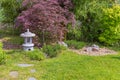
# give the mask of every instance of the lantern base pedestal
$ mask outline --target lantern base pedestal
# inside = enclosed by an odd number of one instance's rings
[[[33,44],[23,44],[22,47],[23,45],[23,50],[28,51],[33,51],[34,50],[33,46],[35,45]]]

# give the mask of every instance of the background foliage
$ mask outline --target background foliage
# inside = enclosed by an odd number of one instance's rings
[[[85,1],[81,0],[72,0],[74,4],[75,8],[74,6],[74,11],[77,21],[81,22],[81,25],[77,26],[81,28],[78,32],[80,33],[81,31],[81,36],[79,40],[81,40],[89,42],[103,42],[105,44],[110,45],[114,43],[115,44],[120,45],[119,40],[120,39],[119,36],[120,32],[119,31],[120,28],[118,24],[119,24],[119,19],[120,21],[119,16],[120,18],[119,12],[119,8],[120,6],[114,7],[114,3],[115,4],[119,3],[117,1],[109,0],[83,0]],[[78,38],[73,38],[76,40],[78,40]],[[112,18],[109,17],[112,16]],[[115,10],[117,11],[114,11]]]
[[[38,38],[43,42],[41,43],[48,42],[52,42],[61,41],[66,39],[67,40],[85,41],[88,42],[98,42],[104,44],[111,45],[115,44],[119,45],[120,44],[119,39],[120,32],[119,31],[119,16],[120,18],[119,11],[119,5],[117,5],[119,2],[119,0],[46,0],[48,1],[44,0],[0,0],[0,21],[7,22],[15,22],[16,27],[21,27],[22,29],[22,31],[24,31],[28,28],[30,28],[31,31],[37,34],[37,38]],[[76,17],[76,21],[75,19]]]
[[[15,19],[21,11],[20,9],[22,0],[0,0],[0,14],[1,16],[0,21],[10,23],[12,22],[13,23]]]
[[[82,23],[81,26],[81,31],[80,29],[81,33],[81,40],[82,40],[90,42],[98,41],[98,38],[100,33],[98,25],[99,26],[101,24],[99,20],[100,19],[102,15],[101,13],[103,8],[108,7],[108,2],[99,0],[83,0],[85,1],[81,0],[73,0],[75,6],[74,10],[75,16],[76,14],[76,19]]]

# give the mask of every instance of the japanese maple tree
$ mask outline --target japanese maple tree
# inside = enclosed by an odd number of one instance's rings
[[[75,22],[75,18],[73,13],[69,11],[71,10],[73,6],[70,0],[24,0],[22,4],[23,8],[24,6],[24,12],[23,10],[17,18],[16,21],[16,27],[18,27],[22,26],[22,29],[25,30],[28,28],[33,32],[37,34],[39,37],[41,32],[47,34],[48,34],[51,39],[51,40],[58,41],[62,41],[64,38],[64,36],[67,31],[67,25],[70,24],[73,26],[74,26]]]

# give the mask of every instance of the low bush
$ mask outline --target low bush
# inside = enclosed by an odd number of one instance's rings
[[[26,52],[27,56],[32,60],[38,60],[39,61],[45,59],[45,57],[44,53],[40,50],[33,50],[35,51],[30,51]]]
[[[86,43],[85,42],[81,42],[73,40],[69,40],[65,42],[67,43],[69,48],[78,49],[80,49],[86,45]]]
[[[45,53],[50,57],[56,57],[61,51],[62,50],[67,49],[65,47],[61,46],[58,44],[54,45],[46,45],[42,47],[44,48],[42,48],[44,53]]]
[[[6,55],[2,48],[3,46],[1,42],[0,43],[0,64],[4,64],[6,60]]]

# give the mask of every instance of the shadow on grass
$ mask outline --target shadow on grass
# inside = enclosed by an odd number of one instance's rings
[[[114,56],[116,57],[111,57],[111,58],[120,60],[120,56]]]
[[[14,54],[19,53],[23,53],[24,51],[23,52],[20,48],[20,50],[12,50],[6,51],[6,54]]]

